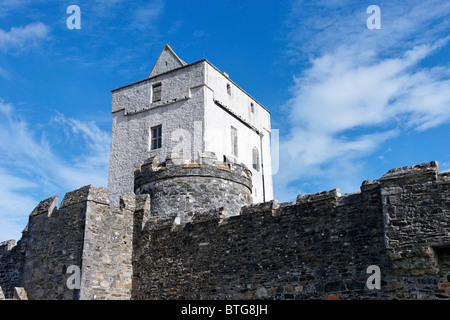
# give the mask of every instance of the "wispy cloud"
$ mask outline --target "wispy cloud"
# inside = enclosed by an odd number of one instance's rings
[[[22,27],[14,27],[7,31],[0,29],[0,50],[4,52],[11,50],[18,51],[24,50],[24,49],[38,45],[42,40],[46,39],[49,35],[49,27],[41,22],[35,22]]]
[[[2,222],[0,225],[0,241],[11,239],[16,239],[17,241],[20,237],[20,231],[24,229],[26,225],[26,218],[31,211],[37,204],[36,199],[29,195],[29,190],[39,188],[39,184],[21,178],[10,174],[6,172],[5,168],[0,168],[0,218]]]
[[[348,2],[321,1],[313,4],[299,1],[294,7],[290,22],[291,27],[289,53],[292,62],[305,64],[304,71],[294,78],[294,84],[291,89],[292,97],[285,105],[289,130],[280,143],[281,163],[279,172],[274,178],[281,197],[286,189],[292,191],[291,183],[301,180],[319,178],[328,179],[341,178],[335,187],[340,187],[344,184],[356,191],[361,181],[357,161],[379,149],[387,142],[408,130],[420,132],[450,121],[450,70],[448,65],[440,65],[428,68],[421,66],[422,61],[438,51],[449,42],[449,37],[443,31],[448,24],[444,17],[450,14],[450,4],[441,6],[433,2],[408,1],[402,5],[382,4],[382,28],[378,30],[368,30],[365,25],[368,16],[364,7]],[[345,180],[341,172],[346,172]]]
[[[158,1],[153,1],[145,4],[141,4],[133,8],[130,15],[132,19],[129,28],[136,30],[147,30],[152,29],[153,32],[156,32],[157,24],[164,9],[164,2],[157,0]]]
[[[0,152],[2,156],[0,160],[0,219],[5,220],[25,226],[25,219],[34,207],[42,200],[53,195],[58,195],[61,199],[65,193],[89,184],[107,187],[110,139],[109,134],[102,130],[94,123],[65,117],[63,114],[59,114],[43,126],[31,125],[14,106],[0,100]],[[0,240],[4,240],[5,235],[9,233],[5,226],[0,226]],[[67,139],[52,139],[53,136],[60,138],[67,134]],[[72,156],[67,156],[69,149]]]

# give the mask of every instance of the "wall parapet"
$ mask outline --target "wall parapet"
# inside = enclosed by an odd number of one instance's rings
[[[251,181],[252,175],[251,171],[243,164],[218,161],[216,155],[212,152],[200,152],[198,161],[196,162],[191,160],[186,162],[183,157],[183,152],[169,152],[164,162],[160,162],[157,156],[150,157],[138,168],[135,171],[135,193],[139,194],[142,185],[160,180],[169,179],[176,177],[210,177],[228,180],[244,185],[251,191],[252,185]]]
[[[254,204],[247,202],[235,206],[216,202],[198,207],[191,206],[196,199],[189,194],[191,187],[194,193],[207,195],[213,185],[224,190],[211,195],[226,199],[234,190],[216,174],[210,177],[195,175],[159,178],[147,184],[149,193],[121,196],[119,208],[108,205],[106,189],[89,185],[66,194],[59,209],[57,196],[42,200],[30,214],[29,223],[17,245],[11,240],[0,242],[0,284],[6,297],[12,297],[16,288],[25,288],[29,299],[78,299],[82,298],[125,299],[247,299],[260,298],[275,299],[325,299],[331,294],[341,299],[423,299],[448,298],[450,294],[450,233],[450,172],[439,173],[438,162],[432,162],[390,170],[379,179],[363,181],[359,192],[342,195],[339,189],[298,196],[295,202],[280,203],[275,200]],[[204,152],[200,158],[202,163],[185,163],[181,154],[171,153],[161,164],[156,157],[146,161],[136,173],[138,178],[150,174],[168,174],[172,170],[184,172],[200,168],[239,175],[239,179],[246,179],[245,171],[232,161],[218,162],[213,153]],[[78,295],[63,288],[65,279],[61,272],[69,265],[79,265],[82,273],[82,290]],[[366,268],[372,264],[381,268],[382,289],[374,292],[366,286]],[[171,214],[151,214],[155,207],[162,212],[172,206]],[[236,193],[228,198],[235,202]],[[169,203],[158,202],[169,198]]]
[[[13,249],[16,245],[16,241],[13,239],[1,242],[0,243],[0,257],[6,254]]]
[[[330,294],[342,299],[438,299],[448,297],[448,260],[450,249],[448,232],[450,205],[449,174],[438,174],[437,162],[424,164],[391,170],[378,180],[363,181],[359,192],[341,195],[339,189],[297,196],[296,202],[280,203],[276,200],[243,206],[239,215],[228,215],[225,208],[201,213],[189,211],[170,217],[151,217],[142,231],[135,239],[133,299],[244,299],[261,298],[260,291],[269,299],[326,299]],[[381,268],[382,290],[374,291],[366,286],[366,268],[373,264]]]
[[[160,162],[157,156],[147,159],[135,172],[134,190],[136,195],[150,194],[150,210],[152,216],[161,215],[176,216],[181,212],[194,212],[198,213],[218,209],[222,207],[232,215],[239,215],[242,206],[252,203],[252,173],[245,165],[232,162],[218,161],[215,153],[204,151],[199,153],[199,158],[197,162],[184,160],[182,152],[169,152],[164,162]]]
[[[88,185],[71,192],[66,193],[61,203],[60,208],[70,206],[81,202],[88,201],[93,201],[98,203],[109,204],[109,200],[106,188],[94,186],[95,185]]]

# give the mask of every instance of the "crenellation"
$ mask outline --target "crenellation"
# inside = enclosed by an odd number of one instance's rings
[[[107,189],[105,188],[95,186],[91,185],[87,185],[74,191],[66,193],[60,206],[60,209],[66,207],[70,206],[87,201],[93,201],[99,203],[105,204],[109,204],[109,200],[107,194]]]
[[[337,206],[353,205],[359,203],[363,202],[363,193],[361,192],[356,192],[352,193],[345,194],[341,197],[337,198]]]
[[[442,184],[449,183],[450,183],[450,172],[443,172],[445,173],[440,173],[438,176],[438,183]]]
[[[410,181],[414,183],[420,183],[423,181],[436,181],[438,176],[439,168],[437,161],[432,161],[428,163],[423,163],[418,165],[406,166],[399,168],[389,170],[388,172],[379,179],[382,184],[388,186],[392,183],[397,183],[404,179]]]
[[[241,215],[243,216],[256,213],[267,213],[274,214],[280,206],[277,200],[272,200],[270,201],[262,203],[254,204],[242,207],[240,214]]]
[[[337,198],[341,197],[341,193],[339,188],[337,188],[332,190],[320,192],[318,193],[306,195],[298,195],[297,198],[297,204],[302,204],[314,202],[320,202],[324,200],[333,200],[337,202]]]
[[[0,243],[0,258],[4,255],[8,254],[16,245],[16,241],[13,239],[1,242]]]
[[[173,299],[184,298],[243,299],[263,297],[267,299],[326,299],[331,293],[341,299],[438,299],[449,297],[446,282],[448,278],[450,192],[440,173],[434,181],[435,165],[426,164],[393,170],[381,180],[364,181],[359,192],[341,195],[339,189],[298,196],[295,202],[279,203],[275,200],[254,204],[239,205],[239,212],[232,211],[230,205],[202,206],[208,210],[193,210],[187,206],[181,211],[178,201],[172,214],[151,214],[155,194],[122,195],[119,207],[110,206],[104,199],[106,189],[87,186],[69,193],[53,219],[47,219],[46,208],[55,207],[56,197],[42,201],[33,212],[41,212],[30,216],[29,227],[16,247],[13,241],[0,243],[5,253],[0,256],[0,266],[9,258],[5,275],[11,275],[16,265],[24,264],[25,270],[5,282],[0,271],[0,284],[6,297],[12,297],[15,287],[24,287],[30,299]],[[152,158],[143,165],[137,179],[156,174],[163,181],[169,180],[179,185],[180,172],[188,173],[185,189],[172,195],[178,197],[192,188],[206,184],[205,175],[191,174],[189,170],[205,169],[216,183],[223,177],[216,161],[203,163],[193,168],[186,167],[187,163],[179,162],[171,167]],[[83,288],[76,294],[56,283],[41,287],[45,278],[37,273],[42,266],[36,263],[45,255],[51,265],[46,276],[54,277],[52,271],[73,264],[81,266]],[[381,290],[371,291],[364,285],[367,278],[365,270],[370,264],[381,267],[383,280]],[[229,163],[232,177],[239,166]],[[50,294],[50,290],[65,293],[56,297]],[[180,154],[172,153],[170,159],[180,159]],[[63,258],[57,252],[67,252],[67,258]],[[59,234],[63,229],[74,234]],[[223,192],[231,197],[230,191]]]
[[[136,195],[150,193],[150,211],[152,216],[161,214],[175,216],[180,212],[187,212],[191,211],[202,212],[226,206],[231,215],[239,214],[241,206],[251,203],[252,182],[251,175],[246,167],[242,165],[219,162],[213,152],[201,152],[199,162],[184,162],[182,152],[170,152],[164,161],[155,165],[154,159],[146,161],[135,174],[135,191]]]
[[[34,216],[43,214],[45,213],[49,218],[58,208],[58,196],[54,196],[40,202],[31,213],[30,216]]]

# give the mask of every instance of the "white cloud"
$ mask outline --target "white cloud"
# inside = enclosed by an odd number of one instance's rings
[[[0,168],[0,218],[2,222],[0,225],[0,241],[12,239],[18,240],[21,236],[21,232],[26,226],[28,215],[34,208],[38,204],[40,200],[36,199],[29,195],[27,191],[34,188],[38,188],[39,184],[6,173],[4,168]]]
[[[110,136],[107,132],[103,131],[93,122],[84,122],[76,119],[68,118],[61,114],[57,116],[52,120],[62,126],[68,126],[71,130],[70,137],[79,136],[82,140],[82,145],[85,150],[78,158],[73,159],[73,165],[60,167],[59,175],[63,177],[67,180],[76,181],[78,185],[87,184],[87,183],[102,186],[106,186],[109,162],[110,144]],[[103,169],[99,173],[98,169]]]
[[[450,5],[437,9],[433,3],[410,2],[402,6],[385,3],[380,5],[382,12],[382,29],[369,32],[365,25],[365,8],[346,5],[340,6],[333,2],[322,2],[312,5],[301,2],[294,6],[291,27],[289,51],[293,62],[299,63],[307,57],[308,61],[302,73],[294,77],[294,84],[291,89],[292,97],[283,107],[288,113],[289,132],[280,140],[280,170],[274,179],[280,197],[287,190],[292,193],[291,183],[318,178],[331,180],[337,178],[335,187],[351,187],[353,192],[358,190],[362,168],[358,168],[358,161],[380,149],[386,142],[407,130],[423,131],[450,121],[450,70],[448,65],[427,68],[419,66],[423,60],[438,51],[450,41],[446,33],[442,39],[442,27],[439,23],[434,29],[427,28],[444,18],[443,11],[450,14]]]
[[[36,22],[27,25],[23,27],[14,27],[7,31],[0,29],[0,50],[5,52],[9,50],[21,51],[23,49],[35,46],[48,37],[49,33],[49,27],[44,24],[40,22]]]
[[[1,156],[0,161],[0,220],[9,222],[0,227],[0,241],[6,240],[8,234],[17,234],[25,227],[27,217],[34,207],[42,200],[57,194],[61,200],[65,193],[89,184],[106,187],[107,183],[110,141],[109,134],[102,130],[94,123],[68,118],[60,114],[44,126],[40,127],[30,125],[13,106],[0,100],[0,152]],[[64,135],[65,128],[69,139],[62,141],[57,139]],[[71,157],[67,157],[67,149],[71,149]]]
[[[156,25],[159,20],[162,13],[164,9],[164,3],[158,0],[154,1],[144,4],[146,5],[140,4],[134,8],[131,12],[130,17],[132,17],[130,28],[134,29],[143,30],[153,30],[153,32],[156,32]]]

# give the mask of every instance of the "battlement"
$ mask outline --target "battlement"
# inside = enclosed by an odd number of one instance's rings
[[[280,203],[276,200],[242,206],[239,215],[230,215],[224,207],[206,212],[184,211],[172,216],[155,216],[148,219],[146,224],[135,236],[133,298],[138,299],[209,299],[241,299],[258,298],[281,299],[324,299],[331,294],[343,299],[373,298],[378,299],[427,299],[442,298],[448,296],[447,269],[450,240],[448,232],[450,205],[450,193],[447,173],[439,174],[436,161],[391,170],[378,180],[363,181],[359,192],[342,195],[339,189],[298,196],[295,202]],[[366,267],[376,265],[382,269],[383,289],[374,292],[366,287]]]
[[[58,195],[42,200],[30,213],[28,223],[17,246],[14,248],[14,240],[0,243],[0,284],[7,298],[13,296],[15,287],[24,287],[30,299],[93,299],[98,296],[104,299],[111,294],[118,298],[129,297],[131,266],[132,219],[135,207],[134,196],[122,195],[120,208],[110,207],[106,188],[88,185],[76,190],[66,193],[58,209]],[[69,266],[75,266],[81,269],[83,288],[79,290],[70,290],[65,283],[69,275],[65,272]],[[116,287],[113,293],[105,292],[101,284]],[[117,270],[121,270],[121,274],[117,276]],[[118,259],[111,261],[111,256]]]
[[[438,162],[432,162],[390,170],[378,180],[363,181],[358,192],[342,195],[339,189],[297,196],[295,201],[280,203],[275,200],[254,204],[250,201],[251,176],[246,168],[227,159],[219,162],[213,153],[202,153],[198,163],[185,162],[180,153],[170,153],[163,163],[151,157],[136,170],[137,195],[122,195],[119,207],[109,206],[105,188],[86,186],[66,194],[59,208],[57,196],[42,200],[31,213],[28,225],[18,245],[12,240],[0,243],[0,284],[6,297],[12,296],[15,287],[24,287],[30,299],[181,299],[326,299],[330,294],[343,299],[437,299],[449,297],[450,233],[450,173],[439,173]],[[67,275],[60,273],[70,265],[79,265],[82,273],[82,290],[70,291],[65,284]],[[366,286],[366,267],[376,265],[381,269],[382,289],[374,292]]]
[[[92,201],[104,204],[109,205],[107,190],[106,188],[99,187],[91,185],[88,185],[73,191],[66,193],[58,209],[59,196],[54,196],[41,201],[32,211],[29,216],[34,217],[44,215],[49,218],[58,216],[58,211],[63,208],[70,207],[74,205],[88,201]]]
[[[205,212],[201,215],[196,215],[194,211],[184,212],[180,212],[176,215],[163,217],[158,216],[152,217],[148,220],[148,225],[151,230],[156,230],[167,229],[173,231],[180,231],[184,226],[208,221],[217,223],[219,225],[237,221],[243,216],[254,215],[269,215],[274,216],[298,214],[300,216],[310,208],[316,207],[321,210],[327,207],[330,209],[340,206],[348,206],[355,205],[370,206],[367,202],[367,195],[372,194],[372,196],[379,194],[379,199],[383,195],[387,195],[386,190],[390,189],[386,182],[390,181],[398,184],[411,186],[411,182],[423,181],[421,182],[431,187],[430,182],[435,181],[440,184],[450,184],[450,173],[439,173],[438,163],[435,161],[432,162],[398,168],[390,170],[378,180],[366,180],[362,182],[359,192],[355,192],[342,195],[339,188],[306,195],[299,194],[295,202],[290,202],[280,203],[276,200],[272,200],[267,202],[242,206],[239,215],[235,215],[230,219],[230,213],[223,207],[216,208]],[[150,158],[138,171],[138,175],[148,170],[153,173],[158,173],[166,172],[166,162],[160,163],[154,158]],[[180,168],[201,167],[197,164],[179,162],[174,165]],[[213,165],[221,166],[223,164],[213,161]],[[359,215],[362,213],[354,211],[350,213]],[[174,167],[171,158],[169,167]],[[293,208],[299,208],[299,210],[293,210]],[[332,215],[332,210],[328,212]],[[177,157],[174,159],[181,159]]]
[[[16,243],[16,241],[14,240],[8,240],[6,241],[0,242],[0,257],[7,253],[13,248],[15,247]]]
[[[195,211],[196,213],[208,211],[223,207],[232,215],[238,215],[242,206],[246,205],[251,203],[252,181],[251,171],[243,165],[233,162],[226,158],[227,162],[219,161],[213,152],[200,152],[198,162],[190,161],[184,161],[182,152],[170,152],[164,162],[159,162],[158,157],[151,157],[140,166],[135,172],[135,182],[134,187],[136,195],[145,194],[150,194],[150,208],[152,216],[160,215],[177,216],[181,212]]]
[[[184,176],[202,177],[215,177],[234,181],[245,186],[251,191],[252,185],[251,181],[252,175],[251,171],[243,164],[235,163],[231,157],[225,157],[225,161],[218,161],[214,152],[199,152],[199,161],[190,160],[185,162],[182,151],[178,152],[170,152],[164,161],[160,162],[157,156],[149,157],[140,167],[135,170],[135,194],[141,193],[140,189],[144,184],[158,180]]]

